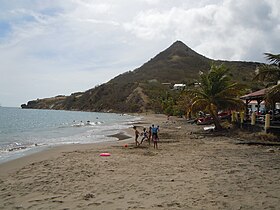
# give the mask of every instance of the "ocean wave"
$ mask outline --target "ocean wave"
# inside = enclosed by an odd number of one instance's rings
[[[16,151],[25,150],[32,147],[35,147],[43,145],[44,144],[30,143],[24,144],[16,142],[12,143],[8,145],[2,145],[0,149],[3,152],[12,152]]]
[[[128,127],[127,122],[136,120],[134,116],[103,113],[69,112],[58,111],[56,112],[51,111],[29,110],[28,112],[25,110],[11,109],[10,112],[9,119],[16,119],[11,117],[15,114],[19,117],[20,120],[7,120],[11,124],[3,124],[1,128],[0,143],[0,163],[10,159],[21,157],[34,151],[39,151],[50,146],[65,144],[76,144],[92,143],[106,141],[114,141],[115,139],[107,136],[120,132],[119,130]]]
[[[94,126],[103,124],[105,122],[100,121],[94,122],[87,121],[86,123],[82,122],[78,123],[75,123],[70,126],[75,127],[91,126]]]

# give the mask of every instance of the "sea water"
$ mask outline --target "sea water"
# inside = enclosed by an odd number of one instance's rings
[[[117,133],[122,129],[130,127],[133,122],[139,119],[133,116],[122,114],[89,112],[69,111],[45,110],[24,109],[14,108],[0,107],[0,163],[27,155],[56,145],[69,144],[79,144],[92,143],[117,140],[114,138],[108,136]]]

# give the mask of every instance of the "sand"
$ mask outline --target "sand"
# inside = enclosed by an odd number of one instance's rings
[[[280,153],[279,146],[270,147],[254,145],[247,145],[235,144],[241,140],[227,135],[222,136],[203,135],[196,131],[203,130],[200,126],[188,124],[183,120],[174,118],[166,123],[166,117],[162,115],[148,115],[137,125],[140,132],[143,125],[146,127],[152,123],[160,126],[160,143],[157,151],[145,141],[140,147],[135,147],[133,138],[126,139],[128,134],[133,135],[132,129],[118,135],[122,140],[104,144],[76,145],[59,147],[0,165],[0,209],[113,209],[117,210],[126,209],[273,209],[279,209],[280,203]],[[99,157],[102,152],[111,152],[111,157]]]

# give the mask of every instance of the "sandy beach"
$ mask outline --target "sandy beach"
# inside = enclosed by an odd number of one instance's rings
[[[267,146],[236,144],[242,140],[226,135],[222,136],[204,135],[199,133],[202,127],[186,123],[183,119],[173,118],[168,122],[165,115],[146,115],[137,125],[140,132],[143,126],[148,127],[153,123],[160,126],[159,139],[159,150],[155,149],[145,141],[140,147],[135,147],[132,128],[114,137],[120,137],[119,141],[108,143],[84,145],[73,145],[58,147],[9,162],[0,165],[0,209],[111,209],[115,210],[132,209],[267,209],[279,209],[280,203],[280,146]],[[99,157],[102,152],[111,153],[110,157]]]

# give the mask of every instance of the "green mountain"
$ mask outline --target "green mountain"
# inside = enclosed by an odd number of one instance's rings
[[[253,90],[258,88],[258,84],[252,82],[255,70],[260,63],[253,62],[212,60],[197,53],[180,41],[177,41],[168,48],[137,69],[119,75],[108,82],[84,92],[74,93],[69,96],[57,96],[52,98],[40,99],[34,100],[22,105],[22,108],[47,109],[73,110],[113,112],[141,112],[150,111],[161,112],[161,100],[170,92],[174,83],[183,83],[189,85],[193,84],[198,78],[200,71],[208,71],[212,63],[220,64],[222,63],[231,69],[230,76],[236,81],[247,84]]]

